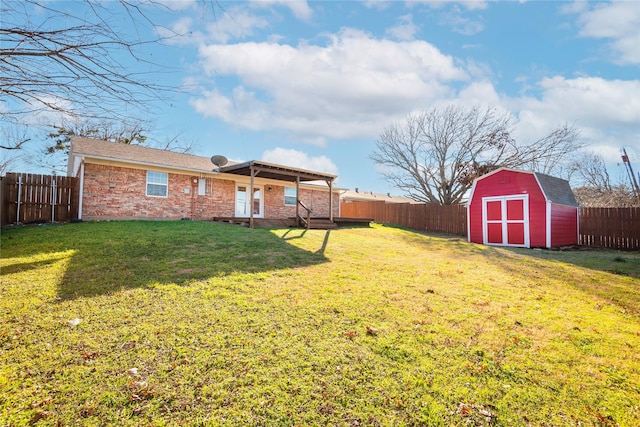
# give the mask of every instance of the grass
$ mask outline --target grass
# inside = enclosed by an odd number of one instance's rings
[[[390,426],[543,426],[638,426],[640,419],[640,254],[608,251],[545,251],[483,247],[454,237],[422,234],[392,227],[351,228],[328,231],[284,229],[265,230],[188,221],[182,222],[109,222],[3,229],[1,238],[0,331],[0,426],[52,425],[247,426],[281,425]]]

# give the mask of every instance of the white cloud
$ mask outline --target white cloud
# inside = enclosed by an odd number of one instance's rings
[[[631,144],[636,145],[640,138],[640,80],[607,80],[595,77],[587,77],[572,79],[557,76],[541,80],[538,84],[542,92],[540,98],[525,97],[514,99],[503,99],[505,105],[516,113],[518,122],[514,134],[517,138],[527,142],[536,140],[565,123],[575,126],[584,142],[589,145],[588,150],[601,153],[607,162],[614,162],[619,156],[620,147]]]
[[[365,6],[365,7],[369,9],[384,10],[388,8],[391,4],[393,0],[361,0],[361,1]]]
[[[450,11],[443,14],[440,18],[440,25],[449,26],[455,32],[469,36],[474,35],[484,30],[484,23],[477,19],[472,19],[465,17],[457,6]]]
[[[621,64],[640,64],[640,13],[640,7],[637,1],[614,1],[609,3],[598,3],[590,9],[586,10],[577,9],[580,13],[578,22],[581,27],[579,34],[584,37],[611,39],[610,46],[615,56],[614,60]]]
[[[415,34],[418,32],[419,28],[413,21],[413,18],[411,14],[407,14],[398,18],[398,23],[397,25],[386,30],[386,34],[390,37],[397,40],[404,40],[406,41],[415,39]]]
[[[327,173],[329,174],[338,175],[338,168],[328,157],[324,156],[310,157],[307,153],[292,149],[287,149],[278,147],[274,149],[264,151],[261,160],[266,162],[279,164],[303,169]]]
[[[161,5],[173,11],[181,11],[196,5],[196,0],[139,0],[141,3],[153,5]]]
[[[269,23],[265,18],[251,14],[249,11],[241,8],[233,8],[226,12],[222,17],[207,25],[207,30],[210,36],[210,40],[225,43],[232,39],[242,39],[253,35],[255,29],[263,29],[268,27]]]
[[[243,39],[254,35],[256,29],[263,29],[269,27],[269,22],[264,18],[251,13],[248,9],[238,7],[227,9],[214,20],[206,24],[203,31],[195,28],[197,25],[192,18],[188,17],[181,18],[174,22],[170,28],[158,27],[156,30],[160,36],[166,39],[167,43],[178,45],[197,45],[209,42],[227,43],[231,40]]]
[[[426,4],[435,9],[443,8],[444,6],[452,4],[461,6],[469,10],[475,10],[486,9],[488,6],[488,2],[483,0],[419,0],[411,0],[406,2],[407,6],[411,6],[415,4]]]
[[[301,139],[368,137],[384,125],[416,108],[424,108],[436,100],[452,96],[453,92],[448,85],[453,82],[466,80],[468,76],[463,69],[457,67],[452,57],[444,55],[435,47],[424,41],[398,42],[376,39],[361,31],[344,29],[340,33],[328,36],[329,43],[325,46],[302,43],[296,47],[271,43],[242,43],[231,45],[207,45],[200,49],[202,68],[211,76],[236,75],[241,82],[231,93],[223,93],[221,88],[205,92],[191,104],[202,114],[255,130],[289,130]]]
[[[313,14],[313,10],[309,6],[306,0],[253,0],[252,4],[259,7],[270,7],[274,5],[281,5],[289,8],[292,13],[300,20],[307,21],[311,18]]]
[[[462,103],[470,105],[478,105],[497,106],[501,104],[501,100],[500,96],[496,91],[493,85],[487,81],[478,81],[472,83],[460,91],[458,95],[458,98]]]
[[[552,117],[562,117],[569,122],[574,121],[596,127],[637,127],[640,122],[640,81],[607,80],[596,77],[588,77],[572,79],[558,76],[544,79],[539,84],[543,90],[542,101],[546,114]]]

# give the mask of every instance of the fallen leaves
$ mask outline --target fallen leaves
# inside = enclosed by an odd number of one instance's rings
[[[99,355],[99,352],[95,351],[96,352],[82,352],[82,355],[85,360],[92,360],[96,359]]]
[[[496,415],[490,410],[486,407],[481,405],[473,404],[467,404],[461,402],[458,406],[458,414],[463,417],[468,418],[474,421],[474,424],[479,425],[481,423],[485,423],[489,425],[493,424],[496,420]]]

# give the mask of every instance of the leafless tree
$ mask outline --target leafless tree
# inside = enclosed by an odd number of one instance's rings
[[[150,102],[165,98],[172,89],[152,81],[153,73],[170,71],[150,59],[143,48],[163,41],[153,30],[154,24],[149,17],[153,9],[167,9],[160,1],[133,2],[126,0],[107,2],[100,0],[84,0],[80,2],[52,2],[43,0],[0,1],[0,100],[5,106],[0,112],[2,121],[19,123],[25,116],[44,111],[54,111],[65,117],[116,120],[130,117],[134,111],[147,111]],[[1,148],[20,148],[20,140],[12,144]],[[125,62],[137,64],[134,68],[125,66]]]
[[[640,200],[634,196],[633,190],[628,184],[621,180],[615,184],[609,174],[602,156],[593,153],[589,153],[576,157],[572,165],[572,180],[578,183],[574,191],[577,200],[581,206],[590,207],[623,207],[640,206]]]
[[[185,143],[179,134],[155,143],[149,141],[147,135],[150,123],[141,121],[129,120],[125,122],[121,121],[96,120],[84,118],[71,120],[64,120],[61,124],[52,126],[53,130],[48,133],[45,138],[47,142],[41,152],[36,153],[28,158],[28,163],[40,168],[49,169],[53,173],[65,173],[67,156],[71,147],[73,137],[77,136],[124,144],[137,145],[147,145],[164,150],[182,153],[189,153],[193,148],[193,143]]]
[[[477,106],[469,109],[459,105],[452,105],[447,107],[409,115],[402,124],[393,124],[385,129],[376,142],[376,148],[370,157],[383,171],[383,177],[413,199],[430,203],[456,204],[462,201],[476,177],[501,167],[524,168],[551,174],[573,152],[581,146],[577,132],[573,127],[565,126],[555,130],[541,139],[530,144],[518,144],[510,135],[510,117],[492,108],[483,109]]]
[[[27,130],[25,127],[17,126],[11,126],[6,128],[0,126],[0,141],[2,141],[0,153],[0,175],[4,175],[20,158],[24,156],[21,146],[26,143],[31,139],[27,136]]]
[[[103,121],[97,121],[85,119],[77,119],[72,121],[65,121],[60,125],[53,125],[54,130],[47,135],[47,139],[51,141],[46,147],[46,153],[51,154],[62,151],[67,155],[71,145],[72,137],[78,136],[125,144],[139,145],[144,144],[147,139],[146,132],[146,123],[139,121],[117,122]]]

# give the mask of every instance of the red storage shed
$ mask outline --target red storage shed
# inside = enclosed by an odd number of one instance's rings
[[[468,241],[490,245],[528,247],[558,247],[578,244],[579,222],[578,204],[567,180],[539,173],[513,170],[501,168],[474,180],[467,209]]]

